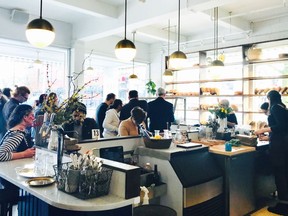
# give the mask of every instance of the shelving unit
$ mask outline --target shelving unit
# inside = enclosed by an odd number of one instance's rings
[[[183,100],[183,109],[182,109],[184,117],[184,121],[186,121],[186,97],[176,96],[166,96],[165,99],[168,100],[173,100],[174,102],[173,108],[174,114],[177,107],[178,100]],[[138,98],[141,100],[145,100],[149,101],[154,100],[158,97],[142,97]]]
[[[166,90],[171,92],[180,97],[184,95],[187,99],[187,122],[198,123],[202,123],[206,122],[210,113],[207,108],[217,105],[219,100],[224,99],[228,99],[231,105],[237,107],[236,114],[239,125],[243,124],[247,125],[253,121],[256,122],[260,120],[265,122],[266,118],[260,111],[260,106],[263,102],[267,101],[266,94],[271,89],[279,90],[282,95],[282,101],[288,105],[288,58],[267,57],[262,60],[256,60],[250,61],[245,58],[245,54],[250,46],[240,46],[223,50],[227,58],[227,64],[225,60],[225,66],[215,70],[209,67],[202,65],[206,63],[206,58],[210,56],[212,51],[200,52],[197,57],[200,66],[178,71],[174,73],[174,81],[166,83]],[[264,54],[269,54],[273,48],[269,47],[269,43],[264,43],[258,45],[262,50]],[[283,51],[283,43],[277,47],[277,43],[272,43],[274,49],[278,49]],[[288,51],[288,45],[285,51]]]

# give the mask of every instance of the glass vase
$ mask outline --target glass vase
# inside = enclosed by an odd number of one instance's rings
[[[56,129],[52,128],[50,132],[50,135],[48,145],[48,149],[51,150],[57,150],[58,144],[58,133]]]
[[[227,117],[225,118],[220,118],[218,119],[219,127],[217,131],[218,132],[222,133],[226,131],[225,130],[227,127]]]

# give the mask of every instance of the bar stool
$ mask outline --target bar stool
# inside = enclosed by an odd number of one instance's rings
[[[16,205],[18,201],[18,197],[17,194],[14,193],[7,189],[0,189],[0,215],[2,216],[6,216],[9,212],[9,216],[12,216],[12,209],[13,205]]]
[[[134,208],[133,211],[133,216],[177,216],[177,215],[176,211],[169,207],[161,205],[157,205],[151,204],[149,205],[142,205]]]

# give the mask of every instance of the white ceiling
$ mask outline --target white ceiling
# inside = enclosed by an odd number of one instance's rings
[[[277,25],[282,22],[287,22],[288,18],[288,9],[286,0],[200,0],[181,0],[181,43],[209,39],[213,38],[213,27],[212,12],[214,7],[219,7],[219,38],[227,38],[239,34],[253,34],[260,30],[261,24],[267,22]],[[74,38],[81,40],[88,41],[111,36],[124,37],[124,0],[43,0],[43,18],[49,20],[58,20],[73,24],[74,34]],[[149,44],[160,42],[167,43],[168,33],[168,24],[170,21],[170,41],[177,41],[177,18],[178,0],[128,0],[127,26],[127,38],[132,40],[132,32],[136,30],[136,41]],[[22,10],[34,16],[39,16],[40,0],[0,0],[0,8],[12,10],[15,9]],[[288,25],[286,24],[286,29],[281,30],[288,31]]]

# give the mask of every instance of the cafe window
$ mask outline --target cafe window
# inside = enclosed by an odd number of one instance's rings
[[[0,59],[1,71],[0,88],[2,89],[8,87],[14,90],[16,86],[26,86],[30,89],[31,93],[27,102],[28,104],[33,105],[36,99],[38,99],[40,94],[45,93],[50,86],[51,91],[56,92],[60,100],[67,97],[67,50],[63,49],[55,49],[51,48],[48,50],[41,49],[41,51],[35,49],[24,45],[2,42],[0,40]]]

